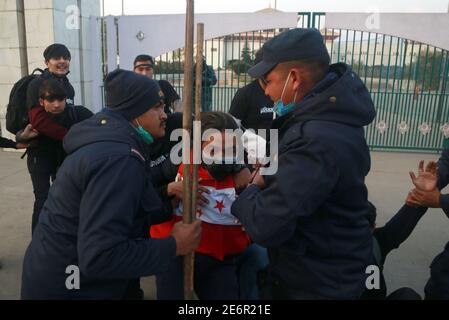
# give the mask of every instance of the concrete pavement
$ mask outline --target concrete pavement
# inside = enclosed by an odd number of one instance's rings
[[[31,217],[33,202],[33,196],[31,182],[26,167],[26,160],[20,160],[21,153],[0,152],[0,259],[3,264],[3,268],[0,272],[0,299],[19,299],[20,295],[21,272],[23,256],[31,237]],[[413,234],[398,250],[394,251],[388,256],[385,268],[385,275],[389,292],[405,285],[409,286],[421,293],[429,275],[429,266],[431,261],[443,248],[445,244],[449,239],[449,220],[440,210],[430,209],[422,219]],[[378,207],[378,226],[382,226],[403,205],[405,197],[411,186],[408,171],[412,169],[416,170],[418,162],[422,159],[426,161],[439,158],[437,154],[421,154],[372,152],[372,168],[367,180],[370,200]],[[147,299],[155,299],[154,277],[142,279],[142,285]]]

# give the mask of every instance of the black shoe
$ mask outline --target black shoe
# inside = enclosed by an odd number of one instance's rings
[[[0,270],[1,270],[3,266],[1,260],[0,263]]]

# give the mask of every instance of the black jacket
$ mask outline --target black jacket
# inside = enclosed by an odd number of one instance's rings
[[[75,92],[73,87],[66,76],[62,77],[52,73],[46,68],[43,73],[35,79],[31,81],[27,88],[27,105],[28,109],[35,107],[40,107],[39,102],[39,90],[44,81],[51,79],[56,79],[62,82],[67,94],[67,107],[74,105]],[[57,158],[55,161],[59,162],[61,158],[62,150],[61,142],[42,135],[41,135],[36,138],[37,142],[37,147],[28,149],[28,155],[33,157],[34,156],[53,158],[57,154]]]
[[[426,285],[425,292],[426,299],[442,299],[449,300],[449,242],[448,242],[441,253],[435,257],[430,266],[430,270],[431,276]],[[438,187],[440,191],[449,184],[449,148],[445,148],[438,162]],[[440,200],[441,206],[445,214],[449,217],[449,194],[442,194]]]
[[[121,299],[125,293],[129,280],[166,271],[169,265],[174,261],[176,252],[176,241],[171,237],[164,239],[142,239],[142,232],[147,226],[148,215],[160,215],[164,208],[149,178],[149,162],[147,154],[147,147],[131,125],[124,119],[111,111],[104,111],[73,127],[64,139],[64,147],[68,156],[58,172],[57,179],[51,188],[30,244],[25,254],[22,279],[22,299]],[[65,285],[67,277],[66,268],[71,265],[80,267],[80,290],[68,290]]]
[[[376,228],[373,233],[374,255],[372,258],[372,265],[377,265],[380,270],[380,289],[366,289],[361,298],[365,300],[385,299],[387,296],[387,288],[384,276],[383,275],[383,269],[387,255],[393,250],[398,248],[403,242],[407,240],[426,211],[426,208],[417,208],[405,205],[382,227]]]
[[[62,77],[56,75],[52,73],[46,68],[43,73],[35,79],[31,81],[27,88],[27,106],[29,109],[33,107],[39,106],[39,89],[43,82],[49,79],[56,79],[62,82],[66,91],[67,95],[67,105],[74,105],[75,92],[73,87],[68,80],[67,76]]]
[[[11,148],[16,149],[16,144],[18,144],[14,141],[6,138],[4,138],[0,136],[0,148]]]
[[[65,158],[66,154],[64,151],[62,142],[42,135],[41,135],[36,138],[37,142],[33,146],[28,148],[28,157],[44,157],[47,159],[52,159],[57,167],[61,165]],[[90,110],[82,106],[67,105],[61,114],[55,114],[47,113],[50,118],[57,124],[69,130],[74,125],[91,117],[93,114]],[[37,161],[37,167],[41,161]],[[41,106],[36,108],[42,108]]]
[[[178,129],[182,129],[182,113],[173,113],[168,115],[166,125],[165,136],[157,140],[150,146],[149,151],[151,174],[152,181],[158,192],[160,197],[164,200],[167,208],[170,208],[170,202],[172,198],[167,195],[168,184],[175,181],[179,165],[172,164],[170,157],[171,152],[176,145],[182,141],[181,137],[176,141],[171,141],[171,134]],[[153,217],[151,224],[156,224],[166,222],[172,218],[172,210],[169,210],[167,216],[160,216],[161,220],[157,221],[156,222]],[[177,154],[180,156],[182,155],[181,151]]]
[[[346,64],[331,65],[329,75],[314,88],[310,94],[299,102],[295,111],[274,121],[273,128],[279,128],[278,169],[276,174],[264,177],[266,188],[262,191],[256,186],[251,186],[240,195],[232,206],[232,212],[241,222],[254,241],[268,248],[270,267],[275,278],[288,288],[324,297],[350,299],[359,298],[364,288],[366,266],[371,262],[372,250],[372,233],[366,217],[369,208],[365,178],[370,169],[370,154],[365,140],[363,127],[371,123],[375,116],[374,106],[369,93],[362,81]]]

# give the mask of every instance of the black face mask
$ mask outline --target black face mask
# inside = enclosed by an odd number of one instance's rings
[[[216,163],[208,164],[204,164],[203,162],[203,167],[207,170],[214,180],[223,180],[225,179],[234,172],[234,170],[235,164],[214,164]]]

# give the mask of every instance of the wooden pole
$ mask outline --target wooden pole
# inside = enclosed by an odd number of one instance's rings
[[[199,163],[201,159],[201,127],[200,123],[201,117],[201,109],[202,99],[201,101],[202,91],[203,55],[204,47],[204,23],[197,23],[197,45],[196,66],[195,75],[196,73],[195,105],[195,121],[193,129],[193,146],[194,160],[192,182],[193,187],[192,188],[193,192],[192,197],[192,211],[195,220],[197,209],[197,195],[199,183],[198,177]]]
[[[190,142],[193,95],[193,53],[194,31],[194,0],[187,0],[186,21],[184,71],[184,89],[183,126],[183,148],[182,152],[184,168],[183,169],[183,222],[187,224],[192,223],[192,190],[191,167],[190,155],[191,153]],[[184,296],[186,300],[193,300],[193,287],[194,255],[191,253],[184,257]]]
[[[19,33],[18,32],[19,42],[19,54],[21,70],[21,77],[25,77],[29,74],[28,67],[28,53],[27,48],[26,29],[25,8],[24,4],[24,0],[16,0],[17,22]]]

